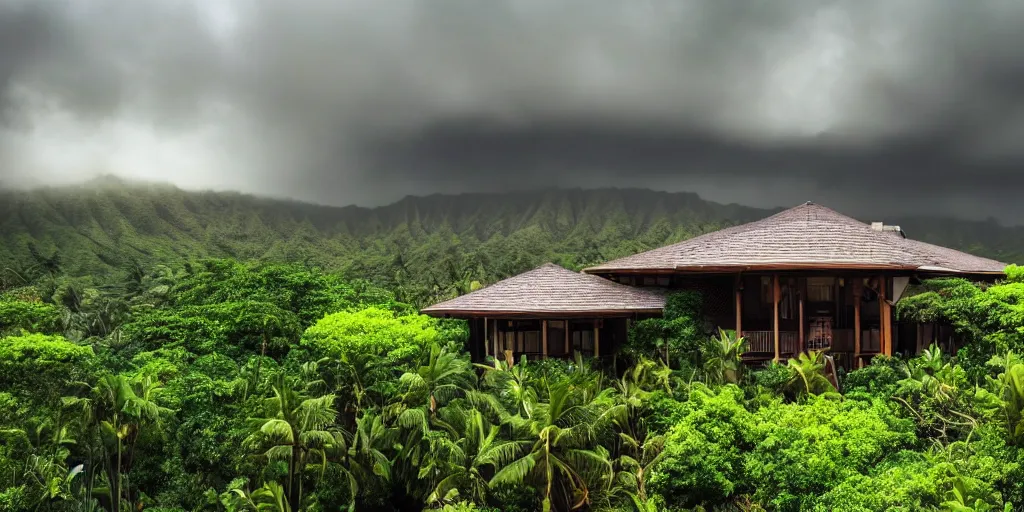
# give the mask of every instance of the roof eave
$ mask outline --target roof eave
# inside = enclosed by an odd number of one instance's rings
[[[653,307],[651,308],[616,309],[592,310],[559,311],[519,310],[482,310],[460,309],[424,309],[419,312],[424,315],[441,318],[445,317],[456,318],[479,318],[488,317],[492,318],[551,319],[584,318],[628,317],[638,314],[662,314],[664,307]]]

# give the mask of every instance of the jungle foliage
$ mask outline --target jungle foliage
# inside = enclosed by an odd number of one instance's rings
[[[607,362],[585,360],[471,364],[464,350],[466,326],[458,321],[426,318],[379,287],[304,265],[205,260],[176,267],[159,266],[95,289],[58,272],[2,293],[3,336],[0,340],[0,503],[1,510],[315,511],[328,510],[568,511],[741,510],[1007,510],[1024,501],[1024,363],[1012,317],[1022,276],[1014,266],[1007,281],[987,288],[963,282],[937,283],[908,299],[904,314],[943,316],[983,344],[950,355],[933,348],[910,360],[883,358],[846,376],[839,391],[824,377],[818,353],[756,370],[738,363],[744,342],[729,331],[708,332],[699,317],[700,297],[689,292],[672,296],[664,318],[635,323],[616,374]]]
[[[932,348],[912,359],[878,358],[868,367],[844,375],[837,390],[823,374],[820,353],[758,368],[739,363],[744,343],[733,331],[710,331],[699,316],[701,296],[686,292],[671,297],[664,318],[635,323],[617,362],[585,360],[471,364],[465,351],[466,324],[417,315],[417,305],[467,291],[550,259],[574,268],[761,216],[763,212],[699,201],[694,197],[631,191],[567,191],[539,197],[527,195],[412,198],[381,210],[337,209],[157,187],[127,191],[119,183],[84,194],[52,189],[0,200],[0,510],[105,511],[276,511],[391,510],[500,511],[1010,510],[1024,503],[1024,312],[1024,275],[1014,266],[1005,282],[983,286],[960,280],[933,281],[899,303],[901,317],[952,324],[967,344],[955,354]],[[997,256],[1016,249],[986,245]]]

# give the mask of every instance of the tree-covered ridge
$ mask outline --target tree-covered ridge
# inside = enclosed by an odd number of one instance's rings
[[[27,192],[0,191],[0,256],[0,283],[19,284],[39,277],[47,260],[57,264],[67,276],[123,276],[139,266],[176,265],[195,258],[218,257],[275,262],[305,262],[342,273],[351,279],[366,279],[395,291],[401,299],[420,305],[467,291],[474,281],[486,284],[551,261],[573,269],[657,247],[730,225],[760,219],[773,211],[707,202],[694,195],[631,189],[568,190],[411,197],[380,208],[328,207],[228,193],[188,192],[168,186],[123,183],[116,180],[100,180],[83,186],[43,189]],[[1005,228],[993,222],[975,222],[933,218],[884,219],[899,223],[915,238],[1011,262],[1024,261],[1024,228]]]

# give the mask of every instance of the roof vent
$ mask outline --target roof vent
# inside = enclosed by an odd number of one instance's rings
[[[897,234],[903,238],[907,238],[905,232],[897,225],[886,225],[882,222],[871,222],[871,228],[876,231],[885,232],[891,232]]]

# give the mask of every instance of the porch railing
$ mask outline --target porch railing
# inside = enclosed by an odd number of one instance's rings
[[[746,354],[774,354],[774,331],[743,331],[743,336],[747,343],[747,349]],[[780,331],[780,352],[784,354],[793,354],[797,352],[798,342],[798,333],[791,331]]]

